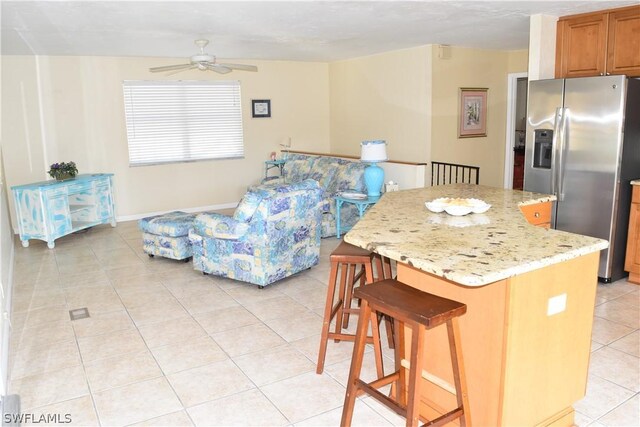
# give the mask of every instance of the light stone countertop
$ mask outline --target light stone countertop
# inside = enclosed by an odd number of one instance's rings
[[[368,249],[400,262],[406,263],[426,272],[466,286],[480,286],[607,248],[608,241],[556,230],[549,230],[529,224],[518,207],[555,200],[555,196],[475,185],[455,184],[386,193],[344,237],[345,242]],[[485,213],[454,217],[444,213],[433,213],[427,210],[424,203],[440,197],[478,198],[493,206]]]
[[[640,185],[640,179],[638,179],[630,181],[630,184],[633,185]]]

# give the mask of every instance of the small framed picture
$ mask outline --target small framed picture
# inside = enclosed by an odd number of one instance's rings
[[[486,125],[487,121],[487,88],[460,88],[460,103],[458,138],[483,137],[487,137],[487,129]]]
[[[266,99],[259,100],[252,100],[252,118],[266,118],[271,117],[271,111],[270,100]]]

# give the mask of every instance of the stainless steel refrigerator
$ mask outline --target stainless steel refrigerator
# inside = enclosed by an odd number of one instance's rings
[[[557,195],[552,226],[560,230],[606,239],[610,242],[609,250],[602,250],[598,274],[601,281],[608,282],[617,280],[625,276],[624,263],[631,193],[630,180],[640,178],[640,80],[619,76],[593,77],[531,81],[529,85],[526,138],[524,190]]]

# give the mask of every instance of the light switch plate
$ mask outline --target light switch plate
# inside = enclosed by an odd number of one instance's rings
[[[549,298],[548,302],[547,311],[547,316],[551,316],[562,312],[566,310],[567,296],[568,294],[565,293]]]

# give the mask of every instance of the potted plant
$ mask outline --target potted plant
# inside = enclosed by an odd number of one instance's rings
[[[75,162],[71,161],[67,162],[56,163],[52,164],[48,173],[51,177],[59,181],[75,178],[78,172]]]

